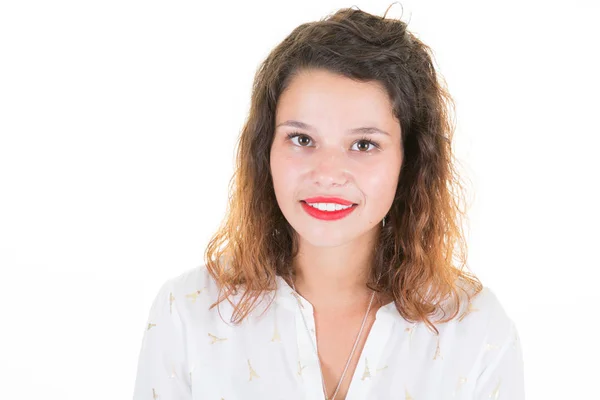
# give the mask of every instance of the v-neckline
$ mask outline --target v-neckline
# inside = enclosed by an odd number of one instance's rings
[[[357,400],[365,398],[370,385],[360,385],[358,375],[363,366],[369,368],[369,373],[372,368],[376,368],[377,364],[380,360],[385,346],[392,334],[393,328],[400,315],[397,310],[393,301],[379,307],[375,314],[375,319],[369,330],[363,347],[360,352],[356,366],[351,376],[349,385],[344,400]],[[316,338],[316,330],[313,305],[292,288],[282,276],[276,276],[280,282],[279,288],[283,289],[281,294],[287,302],[295,303],[296,312],[305,318],[311,318],[310,322],[314,328],[314,338],[310,335],[309,340],[314,342],[315,347],[318,352],[318,344]],[[315,353],[318,369],[319,386],[322,388],[323,380],[323,373],[321,365]],[[305,336],[309,334],[302,325],[301,330]],[[326,394],[321,390],[322,396],[322,400],[327,400]],[[371,357],[371,364],[367,365],[368,357]]]

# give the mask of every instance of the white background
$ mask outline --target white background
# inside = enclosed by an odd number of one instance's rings
[[[162,282],[202,263],[205,246],[224,214],[236,140],[248,111],[251,84],[256,68],[272,48],[300,23],[319,19],[339,8],[354,5],[381,16],[392,1],[315,1],[140,2],[106,1],[5,1],[0,4],[0,377],[2,399],[131,399],[137,360],[149,307]],[[600,128],[598,120],[600,9],[591,1],[543,1],[461,2],[403,1],[408,28],[434,49],[437,64],[457,104],[456,151],[470,184],[469,266],[495,292],[519,329],[524,348],[527,399],[591,398],[597,395],[600,372],[598,258]],[[387,15],[400,17],[403,9],[396,4]]]

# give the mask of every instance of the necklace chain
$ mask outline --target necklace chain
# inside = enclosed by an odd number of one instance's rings
[[[307,333],[311,339],[311,344],[319,362],[319,370],[321,374],[323,390],[325,395],[325,400],[334,400],[340,389],[341,385],[357,347],[361,336],[373,302],[375,294],[373,290],[367,310],[362,322],[361,327],[358,333],[344,369],[334,392],[331,398],[328,397],[328,391],[326,387],[324,376],[323,377],[322,365],[316,345],[316,331],[315,334],[315,339],[313,342],[303,311],[299,310],[301,314]],[[292,279],[292,287],[297,296],[301,296],[296,290],[294,283]],[[298,297],[298,302],[301,302]]]

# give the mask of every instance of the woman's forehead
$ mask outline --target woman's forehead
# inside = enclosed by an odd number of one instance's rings
[[[277,106],[277,125],[289,119],[298,120],[310,124],[309,119],[316,124],[320,121],[329,121],[337,119],[342,119],[351,125],[358,125],[380,123],[394,119],[391,101],[381,83],[373,81],[367,82],[359,82],[343,76],[326,71],[319,70],[300,73],[291,80],[288,86],[279,98]]]

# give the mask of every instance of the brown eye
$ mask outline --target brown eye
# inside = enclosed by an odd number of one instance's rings
[[[370,143],[366,141],[358,141],[359,145],[358,146],[359,150],[368,150],[369,148]],[[362,146],[360,145],[361,143],[362,145]]]
[[[354,143],[357,145],[359,153],[360,152],[369,152],[374,149],[379,147],[379,145],[375,142],[371,140],[367,139],[363,139],[356,142]],[[362,146],[360,145],[362,142]]]
[[[293,133],[289,133],[287,136],[290,141],[291,139],[294,143],[294,139],[298,138],[298,143],[303,147],[307,147],[304,145],[308,145],[309,142],[310,144],[310,139],[307,135],[301,134],[295,132]]]
[[[299,136],[298,142],[301,144],[305,144],[307,145],[310,141],[308,137],[306,136]]]

